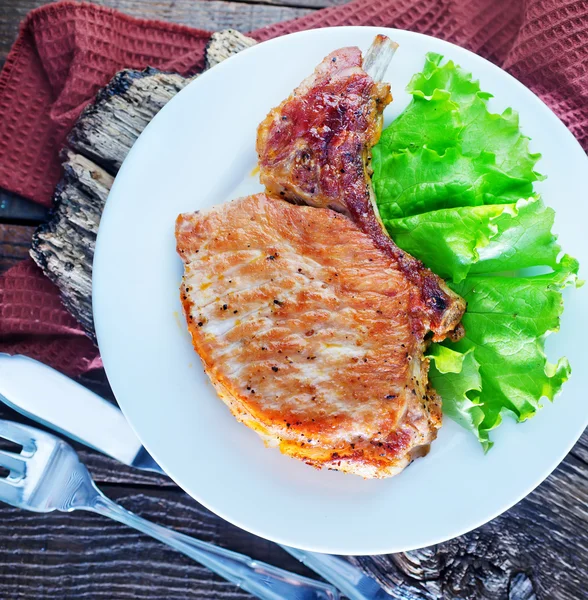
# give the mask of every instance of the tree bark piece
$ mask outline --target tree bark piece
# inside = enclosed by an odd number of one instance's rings
[[[214,33],[211,37],[206,53],[206,67],[210,68],[237,53],[256,44],[255,40],[249,38],[234,30],[226,30],[226,31]]]
[[[46,275],[59,287],[63,303],[69,312],[80,322],[88,336],[95,342],[91,297],[92,265],[97,233],[101,215],[114,178],[131,147],[147,125],[165,104],[193,79],[148,68],[142,71],[124,70],[116,74],[108,85],[98,93],[95,101],[85,109],[67,138],[67,146],[64,150],[64,175],[56,189],[52,214],[48,221],[40,226],[33,237],[30,254]],[[207,64],[214,65],[256,42],[233,30],[215,33],[207,51]]]
[[[77,152],[96,162],[112,175],[116,174],[135,141],[147,125],[165,104],[193,79],[174,74],[164,73],[148,67],[145,71],[125,70],[117,73],[107,86],[99,92],[94,103],[86,108],[74,126],[67,139],[68,146]]]
[[[54,198],[55,207],[51,220],[37,228],[33,238],[30,254],[43,271],[60,289],[63,303],[68,310],[82,325],[86,333],[95,341],[91,304],[92,290],[92,265],[98,227],[103,208],[114,179],[110,174],[83,156],[68,149],[65,153],[66,160],[64,164],[65,174],[56,191]]]

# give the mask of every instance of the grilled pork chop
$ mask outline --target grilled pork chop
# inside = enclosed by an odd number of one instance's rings
[[[383,74],[395,47],[386,38],[378,35],[363,64],[358,48],[345,48],[330,54],[287,100],[271,112],[259,127],[257,144],[261,174],[268,193],[240,199],[202,213],[179,215],[176,228],[177,248],[186,266],[181,297],[194,345],[217,392],[235,416],[283,452],[318,467],[324,466],[368,477],[386,477],[396,474],[415,458],[426,454],[441,422],[440,399],[428,384],[428,360],[423,356],[430,331],[436,340],[460,335],[464,301],[418,261],[398,248],[383,230],[374,201],[369,172],[369,152],[381,133],[383,108],[391,101],[389,85],[376,82]]]
[[[369,164],[371,147],[379,140],[383,122],[383,110],[392,99],[389,85],[375,80],[383,76],[396,48],[395,43],[380,34],[367,53],[364,66],[360,49],[353,47],[340,49],[327,56],[291,96],[270,112],[258,129],[257,149],[259,157],[260,178],[269,194],[299,204],[331,208],[348,216],[365,232],[371,236],[378,247],[390,257],[419,293],[420,298],[413,307],[434,334],[434,340],[439,341],[450,335],[455,338],[463,333],[459,324],[465,308],[463,300],[448,288],[443,281],[412,256],[399,249],[386,233],[380,221],[371,184]]]
[[[348,217],[329,209],[298,206],[261,194],[219,205],[206,212],[179,215],[176,226],[177,249],[185,264],[181,296],[193,343],[219,395],[238,419],[259,433],[269,445],[279,446],[281,451],[317,467],[325,466],[367,477],[384,477],[396,474],[414,458],[425,454],[441,423],[440,400],[428,386],[428,361],[423,355],[427,325],[413,315],[420,296],[415,286],[397,267],[397,262]]]

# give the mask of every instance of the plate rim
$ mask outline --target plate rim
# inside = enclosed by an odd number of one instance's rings
[[[491,521],[511,508],[527,496],[549,477],[564,459],[582,435],[588,423],[588,409],[582,422],[579,418],[576,433],[570,437],[565,449],[552,458],[541,477],[527,487],[525,491],[515,494],[510,501],[486,516],[473,522],[469,521],[460,528],[454,528],[454,533],[449,537],[443,535],[430,538],[427,542],[412,546],[404,545],[400,548],[393,546],[393,540],[387,543],[371,544],[374,549],[352,550],[326,546],[318,548],[314,545],[295,544],[279,535],[271,535],[230,516],[206,502],[200,495],[188,490],[173,474],[174,469],[164,469],[173,481],[190,496],[215,514],[235,525],[251,533],[278,543],[290,545],[306,550],[347,555],[373,555],[397,552],[405,552],[444,542],[466,534]],[[351,32],[358,30],[385,33],[389,35],[397,34],[414,36],[425,41],[432,39],[451,50],[455,54],[463,53],[485,63],[491,69],[505,76],[517,87],[533,97],[544,116],[553,122],[579,151],[584,152],[578,141],[563,123],[539,97],[512,75],[488,60],[467,49],[463,48],[445,40],[424,34],[387,27],[369,26],[343,26],[330,28],[317,28],[297,32],[262,42],[244,50],[201,74],[170,100],[146,127],[139,138],[153,128],[153,123],[157,123],[160,115],[170,107],[176,97],[192,85],[199,85],[212,72],[218,73],[228,65],[271,45],[283,43],[285,39],[310,37],[332,29]],[[104,314],[98,308],[101,302],[99,287],[93,285],[92,292],[93,313],[98,346],[107,336],[108,324]],[[121,409],[131,427],[148,451],[155,457],[158,452],[152,452],[153,444],[148,440],[144,440],[130,417],[130,406],[124,399],[119,400],[113,383],[112,388]],[[103,226],[98,233],[94,258],[94,276],[102,269],[102,248],[107,235]],[[117,179],[121,181],[117,175],[105,206],[102,218],[108,219],[113,205],[110,199],[117,188]],[[110,381],[113,370],[110,359],[103,356],[104,368]],[[127,155],[119,172],[120,173],[136,148],[137,140]]]

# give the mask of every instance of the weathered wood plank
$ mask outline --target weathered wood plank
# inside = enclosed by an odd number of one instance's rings
[[[101,516],[80,512],[68,514],[54,513],[46,515],[30,513],[3,506],[0,527],[0,597],[7,600],[61,600],[65,599],[86,600],[112,599],[123,600],[184,600],[209,598],[213,600],[239,600],[251,597],[185,556],[146,536]],[[139,515],[197,538],[239,551],[261,560],[271,557],[273,563],[300,573],[310,574],[302,565],[273,544],[236,528],[216,517],[179,490],[144,490],[107,486],[100,486],[108,496]]]
[[[393,598],[398,600],[529,599],[569,600],[583,597],[585,572],[583,558],[588,550],[588,532],[579,525],[585,517],[588,490],[578,460],[569,456],[546,483],[505,515],[467,535],[436,547],[394,555],[351,559],[386,585]],[[79,514],[46,516],[19,511],[5,507],[0,525],[0,597],[18,600],[26,598],[159,598],[169,600],[177,598],[240,598],[239,593],[190,561],[147,538],[94,515]],[[177,489],[142,489],[101,486],[107,494],[138,514],[184,532],[302,573],[302,567],[271,544],[235,528],[210,513]]]
[[[28,251],[35,228],[30,226],[0,224],[0,274],[28,256]]]
[[[18,0],[4,0],[0,5],[0,68],[4,63],[9,51],[17,36],[20,24],[30,10],[37,7],[48,3],[47,0],[26,0],[22,2]]]
[[[579,460],[583,462],[588,469],[588,429],[587,429],[571,451],[571,454]]]
[[[216,31],[230,28],[245,32],[278,22],[294,19],[312,12],[310,8],[290,7],[277,4],[268,4],[264,2],[250,3],[220,0],[167,0],[155,2],[146,2],[142,0],[99,0],[95,3],[114,8],[132,16],[143,18],[169,21],[211,31]],[[304,1],[299,6],[304,5]]]
[[[95,3],[114,8],[135,17],[174,22],[197,28],[215,31],[231,28],[246,32],[278,22],[292,19],[302,16],[323,5],[330,4],[332,0],[315,0],[302,0],[290,0],[266,2],[240,2],[220,0],[160,0],[156,1],[134,0],[93,0]],[[3,0],[0,4],[0,67],[4,62],[17,35],[19,24],[31,9],[50,3],[46,0]]]
[[[230,1],[242,3],[257,3],[271,5],[281,6],[302,7],[312,9],[319,9],[334,6],[340,6],[351,1],[352,0],[228,0]]]
[[[473,532],[437,546],[395,555],[353,558],[353,562],[360,565],[386,585],[393,598],[399,600],[455,600],[462,599],[505,600],[523,600],[531,598],[555,600],[573,600],[585,597],[588,566],[584,558],[588,555],[588,532],[585,525],[588,519],[588,483],[586,479],[584,463],[570,455],[540,487],[508,512]]]
[[[163,106],[192,79],[175,74],[164,73],[148,68],[142,71],[124,70],[116,74],[106,87],[99,92],[94,102],[87,107],[77,121],[67,139],[68,148],[64,152],[64,176],[54,193],[54,211],[48,221],[39,227],[34,236],[30,254],[46,275],[59,287],[64,305],[81,324],[90,338],[95,341],[91,300],[93,255],[102,211],[115,176],[128,152],[142,131]],[[212,66],[256,42],[233,30],[215,33],[207,49],[207,63]]]

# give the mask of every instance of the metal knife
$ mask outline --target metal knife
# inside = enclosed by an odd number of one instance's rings
[[[0,400],[18,412],[29,418],[132,467],[164,474],[163,470],[144,448],[122,413],[116,406],[61,373],[31,358],[0,353]],[[286,551],[334,585],[351,600],[391,600],[391,596],[373,579],[347,561],[337,556],[299,550],[286,546],[280,546]]]
[[[147,452],[129,425],[120,409],[88,389],[50,367],[33,359],[23,356],[0,353],[0,400],[18,412],[29,418],[132,467],[164,474],[163,470]]]

